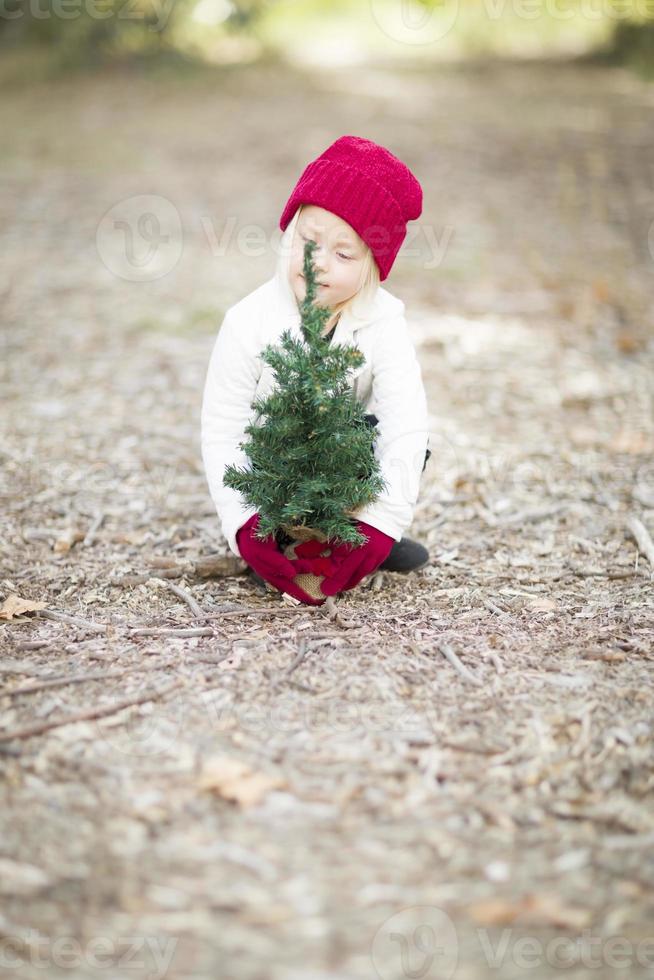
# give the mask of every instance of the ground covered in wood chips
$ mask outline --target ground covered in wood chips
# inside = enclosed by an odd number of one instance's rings
[[[654,89],[624,73],[577,64],[414,67],[388,64],[308,73],[268,63],[176,78],[119,73],[24,87],[3,99],[0,117],[8,143],[2,168],[1,216],[5,424],[2,445],[0,912],[0,956],[17,976],[324,979],[654,976],[653,535],[654,525],[652,285]],[[344,132],[365,135],[394,148],[417,172],[426,191],[424,216],[386,285],[406,302],[431,407],[431,452],[411,533],[430,549],[430,565],[409,576],[380,572],[321,609],[301,606],[259,587],[227,549],[207,490],[199,450],[200,397],[211,346],[226,308],[273,273],[272,250],[249,250],[239,232],[255,224],[271,242],[286,197],[306,162]],[[110,209],[139,194],[168,201],[180,216],[180,249],[157,279],[128,278],[112,267]]]

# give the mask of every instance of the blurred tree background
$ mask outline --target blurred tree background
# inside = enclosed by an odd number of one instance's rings
[[[423,60],[491,56],[520,58],[566,56],[628,66],[647,78],[654,74],[654,4],[646,0],[605,0],[601,5],[588,0],[516,0],[512,2],[447,0],[370,0],[365,4],[342,0],[326,4],[321,0],[0,0],[0,52],[5,71],[28,78],[33,74],[57,74],[115,63],[170,64],[179,68],[215,63],[246,62],[280,54],[305,60],[360,61],[370,55],[412,57]],[[427,43],[433,36],[439,43]]]

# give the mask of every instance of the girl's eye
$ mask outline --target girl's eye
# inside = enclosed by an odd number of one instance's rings
[[[339,252],[336,254],[343,259],[349,261],[352,257],[343,253]],[[301,233],[300,232],[300,236],[304,242],[311,240],[306,237],[306,236]]]

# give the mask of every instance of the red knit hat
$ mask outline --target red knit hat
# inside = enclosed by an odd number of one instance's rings
[[[280,228],[284,232],[300,204],[311,204],[325,208],[345,220],[369,246],[378,265],[381,281],[386,279],[406,235],[406,221],[418,218],[422,211],[422,187],[409,168],[383,146],[364,138],[348,135],[339,138],[306,167],[286,204],[280,220]]]

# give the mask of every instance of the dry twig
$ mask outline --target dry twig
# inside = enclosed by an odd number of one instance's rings
[[[154,665],[137,665],[117,670],[89,672],[67,676],[59,675],[44,679],[43,681],[27,684],[21,687],[11,689],[3,693],[11,697],[19,695],[36,693],[49,688],[67,686],[73,684],[84,683],[88,681],[113,679],[137,672],[150,672],[174,665],[172,661],[168,663],[158,663]]]
[[[460,675],[465,680],[475,685],[479,686],[483,684],[482,680],[471,672],[461,661],[457,655],[447,643],[442,641],[436,645],[438,650],[443,654],[448,661]]]
[[[98,633],[104,633],[108,630],[106,625],[93,622],[67,614],[52,610],[44,610],[36,610],[37,617],[64,623],[68,625],[76,626],[88,630]]]
[[[189,607],[195,618],[203,618],[204,614],[202,609],[189,592],[169,581],[165,581],[156,577],[153,577],[149,580],[173,592],[176,596],[184,601]]]
[[[333,596],[328,596],[322,607],[316,607],[324,609],[332,620],[344,629],[356,629],[360,625],[353,621],[343,619],[338,610],[337,605]]]
[[[213,630],[209,627],[193,627],[189,628],[139,628],[130,630],[130,636],[169,636],[187,638],[205,636],[213,636]]]
[[[185,683],[182,678],[178,678],[169,685],[159,690],[153,690],[146,692],[139,696],[105,705],[99,705],[93,708],[56,719],[27,726],[11,731],[0,732],[0,742],[4,742],[32,737],[57,727],[107,716],[129,707],[150,701],[157,700]]]
[[[654,543],[643,523],[633,515],[629,515],[626,520],[626,526],[629,531],[635,540],[640,551],[648,560],[652,569],[654,569]]]
[[[83,545],[86,547],[90,546],[94,541],[98,530],[103,522],[105,516],[103,512],[99,512],[94,519],[83,540]]]

